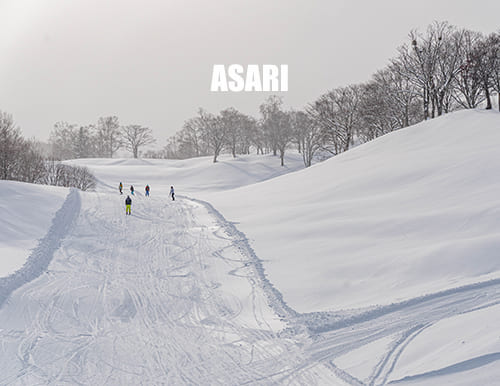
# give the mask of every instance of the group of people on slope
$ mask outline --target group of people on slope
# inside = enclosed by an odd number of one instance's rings
[[[126,215],[130,215],[131,214],[131,210],[132,200],[128,194],[125,200],[126,211]],[[172,185],[170,189],[169,196],[174,202],[175,200],[175,195],[174,188]],[[146,185],[145,190],[145,197],[149,197],[150,193],[150,189],[149,185]],[[123,194],[123,185],[121,181],[119,184],[119,188],[120,194]],[[130,186],[130,191],[131,195],[134,195],[134,190],[135,192],[133,185]]]

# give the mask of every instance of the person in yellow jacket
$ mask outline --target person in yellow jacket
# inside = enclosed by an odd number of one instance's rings
[[[131,215],[131,207],[132,201],[130,197],[131,196],[127,196],[126,201],[125,199],[126,211],[126,215]]]

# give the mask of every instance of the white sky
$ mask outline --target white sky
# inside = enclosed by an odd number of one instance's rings
[[[413,28],[423,29],[434,20],[446,20],[455,25],[489,33],[500,28],[500,2],[496,0],[469,1],[435,0],[318,1],[272,0],[159,0],[153,1],[101,0],[0,0],[0,110],[11,112],[26,136],[46,140],[55,122],[62,120],[79,124],[95,123],[101,115],[118,115],[121,124],[139,124],[153,128],[159,146],[164,146],[166,138],[181,128],[183,121],[195,115],[199,106],[215,112],[231,105],[245,113],[257,115],[259,104],[267,97],[268,93],[213,93],[209,91],[213,64],[289,64],[289,91],[283,95],[287,105],[300,109],[330,88],[368,80],[371,74],[384,66],[395,53],[398,46],[406,41],[408,32]]]

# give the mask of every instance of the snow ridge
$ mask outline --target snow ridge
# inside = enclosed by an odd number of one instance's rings
[[[46,236],[40,240],[38,246],[34,249],[22,268],[10,275],[0,279],[0,308],[13,291],[40,276],[48,267],[56,250],[60,247],[62,239],[65,237],[79,213],[81,204],[80,200],[80,196],[77,189],[72,188],[68,194],[62,206],[56,213],[52,221],[52,224]]]
[[[426,373],[409,376],[405,377],[401,379],[389,382],[390,384],[394,384],[415,381],[422,381],[434,377],[456,373],[464,372],[481,367],[493,362],[500,360],[500,351],[495,353],[487,354],[477,357],[458,363],[449,366],[438,370],[431,371]]]
[[[320,333],[337,330],[370,320],[412,307],[420,305],[430,301],[476,290],[483,289],[500,285],[500,279],[489,280],[470,284],[420,296],[400,302],[382,306],[375,306],[366,310],[357,310],[349,311],[349,310],[334,312],[319,312],[300,314],[308,328],[313,333]]]
[[[253,267],[256,273],[255,277],[260,281],[260,285],[267,297],[270,305],[279,317],[289,320],[293,318],[296,319],[301,315],[292,308],[284,301],[282,293],[271,283],[267,277],[262,263],[251,246],[247,237],[243,232],[239,231],[233,223],[229,221],[213,206],[209,203],[205,201],[185,196],[178,195],[178,197],[190,200],[194,202],[202,205],[207,209],[209,213],[215,217],[218,223],[230,237],[234,238],[234,243],[243,256],[247,257],[249,262],[248,265]]]

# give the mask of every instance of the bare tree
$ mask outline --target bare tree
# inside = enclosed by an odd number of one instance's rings
[[[112,158],[116,151],[120,149],[123,145],[123,141],[121,133],[119,129],[120,128],[119,124],[118,117],[114,116],[107,117],[103,117],[99,118],[97,128],[97,135],[100,147],[100,156]]]
[[[254,134],[252,138],[252,145],[255,147],[257,156],[259,154],[263,155],[265,150],[269,150],[267,149],[266,148],[266,141],[265,134],[262,121],[255,121],[255,129]]]
[[[179,134],[178,139],[178,149],[180,153],[181,158],[196,157],[208,155],[208,146],[205,140],[203,131],[200,125],[200,121],[197,117],[189,119],[184,123],[183,128]]]
[[[19,163],[19,154],[23,141],[19,128],[15,127],[13,119],[10,114],[0,111],[0,179],[6,180],[9,179],[13,179],[17,171]]]
[[[478,48],[482,54],[481,69],[480,71],[487,100],[487,109],[491,107],[491,101],[489,101],[490,95],[489,88],[491,87],[498,95],[498,108],[500,112],[500,32],[489,35],[488,38]]]
[[[134,158],[138,158],[139,150],[140,147],[154,143],[156,140],[153,138],[151,129],[138,125],[129,125],[124,127],[123,132],[123,141],[127,149],[133,153]]]
[[[71,167],[52,160],[46,160],[38,150],[35,142],[26,140],[21,136],[20,129],[15,126],[11,115],[0,111],[0,179],[13,180],[31,183],[47,183],[52,185],[67,186],[73,186],[82,189],[89,189],[95,187],[95,178],[86,168]]]
[[[268,98],[260,107],[260,111],[262,116],[262,125],[265,136],[275,156],[279,150],[280,156],[281,166],[284,166],[284,158],[286,149],[290,144],[294,137],[294,132],[292,126],[290,114],[282,110],[282,99],[274,95]]]
[[[74,187],[85,191],[94,189],[96,185],[96,177],[85,167],[75,166],[64,164],[52,158],[45,161],[45,171],[42,183],[55,186]]]
[[[459,30],[445,22],[435,22],[429,26],[425,35],[421,34],[416,31],[410,32],[411,47],[404,45],[399,49],[399,55],[393,62],[400,71],[400,75],[406,78],[418,88],[423,104],[423,119],[429,119],[448,111],[447,101],[453,90],[453,82],[462,64],[461,49],[464,37],[464,30]]]
[[[282,106],[283,102],[281,98],[275,95],[272,95],[266,99],[266,101],[260,105],[259,109],[261,114],[261,126],[266,145],[273,153],[273,155],[277,155],[278,149],[278,138],[280,129],[279,124],[280,113],[282,110]]]
[[[456,92],[453,96],[457,103],[464,108],[476,108],[485,98],[485,94],[483,93],[484,87],[482,68],[484,60],[482,50],[480,49],[482,37],[480,33],[466,30],[464,33],[464,38],[462,48],[462,63],[459,68],[456,78]],[[490,78],[488,73],[487,78]]]
[[[360,85],[351,85],[347,87],[334,89],[323,95],[306,109],[312,120],[323,129],[325,142],[329,145],[326,149],[335,155],[348,150],[354,142],[354,134],[357,132],[362,121],[360,111],[362,90]]]
[[[491,42],[491,52],[490,54],[492,58],[492,83],[494,89],[497,93],[498,108],[500,112],[500,31],[493,34],[487,39]]]
[[[225,126],[226,136],[226,145],[228,150],[230,150],[234,159],[236,157],[237,147],[241,140],[243,133],[244,118],[242,114],[232,107],[220,111],[221,124]]]
[[[94,175],[90,172],[88,168],[84,167],[76,166],[72,166],[72,180],[70,186],[75,187],[81,190],[85,191],[90,190],[94,190],[96,185],[96,179]]]
[[[94,157],[98,155],[98,147],[97,140],[96,129],[95,125],[89,125],[85,126],[80,126],[76,132],[74,136],[73,143],[73,148],[74,158],[85,158]]]
[[[16,180],[29,183],[42,183],[44,177],[45,171],[44,157],[41,154],[37,149],[34,141],[23,140],[18,153],[18,164],[17,171],[14,177]]]
[[[255,138],[258,134],[258,129],[256,119],[250,116],[242,114],[240,125],[241,125],[241,130],[240,135],[239,142],[237,146],[237,151],[241,154],[250,154],[251,147],[255,142]]]
[[[207,112],[202,109],[199,109],[198,118],[199,124],[202,130],[204,138],[211,149],[213,154],[213,162],[216,163],[217,159],[226,143],[226,139],[228,126],[224,124],[219,116],[215,116]]]
[[[49,142],[52,148],[52,156],[58,159],[71,159],[76,158],[75,151],[74,141],[77,134],[76,131],[76,126],[64,121],[56,122],[50,136]]]
[[[292,142],[294,134],[291,119],[291,114],[288,112],[278,111],[276,120],[277,124],[276,142],[279,153],[281,166],[284,166],[284,162],[285,152],[288,147]]]
[[[302,111],[295,112],[291,112],[291,122],[294,134],[301,152],[305,167],[310,167],[316,153],[322,148],[324,137],[324,133],[320,125],[316,124],[309,116],[309,115]]]

